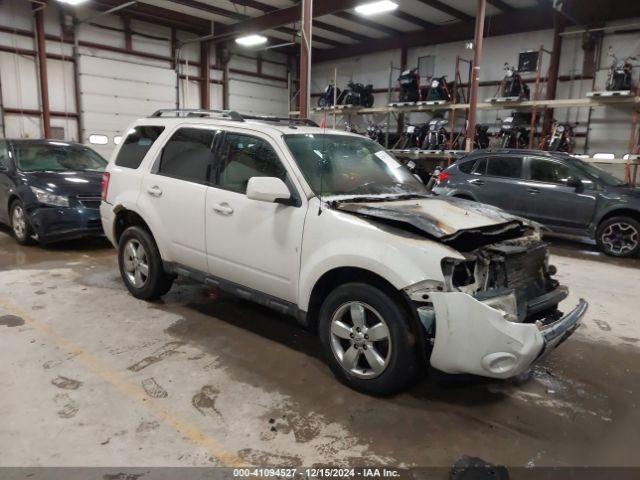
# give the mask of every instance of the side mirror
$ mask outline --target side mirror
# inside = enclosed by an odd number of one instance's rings
[[[288,187],[286,185],[282,180],[276,177],[251,177],[248,182],[246,194],[249,199],[273,203],[276,202],[286,204],[291,198],[291,194]]]
[[[569,177],[567,180],[567,186],[570,187],[575,188],[576,191],[583,189],[583,183],[579,178],[575,177]]]

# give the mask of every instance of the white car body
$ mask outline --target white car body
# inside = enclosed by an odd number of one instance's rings
[[[278,125],[257,121],[239,121],[185,117],[171,118],[140,119],[130,127],[157,125],[165,128],[136,169],[115,166],[114,162],[124,142],[114,152],[107,169],[110,176],[107,199],[101,205],[103,228],[109,240],[117,247],[116,218],[121,211],[135,212],[149,227],[164,262],[175,273],[189,275],[211,285],[233,285],[235,293],[254,299],[259,296],[260,302],[303,319],[309,310],[314,288],[323,275],[340,268],[357,268],[383,278],[410,301],[423,302],[428,297],[433,307],[415,306],[422,329],[427,330],[435,317],[435,338],[423,339],[427,350],[432,349],[429,360],[433,367],[448,373],[468,373],[499,378],[514,376],[526,370],[545,351],[564,339],[575,328],[586,308],[584,301],[562,320],[545,326],[515,320],[504,304],[476,299],[472,293],[450,287],[443,271],[443,259],[465,262],[465,255],[438,239],[372,220],[370,216],[333,208],[332,203],[340,198],[318,198],[308,183],[283,139],[285,133],[318,135],[327,132],[315,127]],[[248,133],[265,140],[273,147],[287,171],[291,190],[300,205],[291,206],[251,199],[244,194],[154,174],[153,167],[166,141],[176,130],[185,127]],[[504,224],[505,218],[447,200],[432,198],[394,202],[394,206],[411,209],[418,215],[427,215],[441,226],[445,235]],[[329,131],[333,135],[356,136],[348,132]]]

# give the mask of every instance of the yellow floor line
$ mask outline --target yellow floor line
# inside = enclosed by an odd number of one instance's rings
[[[57,333],[47,325],[34,319],[27,313],[4,298],[0,296],[0,304],[8,313],[19,316],[28,324],[52,341],[55,345],[71,354],[96,376],[109,383],[124,395],[138,402],[166,424],[188,439],[197,446],[207,450],[209,454],[219,461],[224,466],[230,467],[249,466],[246,462],[234,453],[228,451],[217,441],[205,433],[195,425],[179,417],[163,406],[157,401],[149,397],[141,387],[131,382],[117,371],[101,360],[86,351],[79,345]]]

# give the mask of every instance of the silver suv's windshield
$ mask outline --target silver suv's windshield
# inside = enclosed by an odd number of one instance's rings
[[[419,195],[428,195],[424,185],[415,178],[406,167],[401,164],[377,143],[368,138],[336,134],[284,134],[284,140],[313,191],[320,196]]]

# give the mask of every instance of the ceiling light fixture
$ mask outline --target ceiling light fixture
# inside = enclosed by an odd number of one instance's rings
[[[398,4],[394,2],[387,0],[380,0],[382,1],[377,1],[363,4],[355,7],[356,12],[362,15],[373,15],[386,12],[392,11],[398,8]]]
[[[261,35],[257,35],[253,34],[255,35],[250,35],[238,38],[234,41],[238,44],[246,47],[255,46],[263,44],[267,42],[267,38]]]
[[[78,5],[87,1],[88,0],[58,0],[59,3],[64,3],[75,6],[76,5]]]

